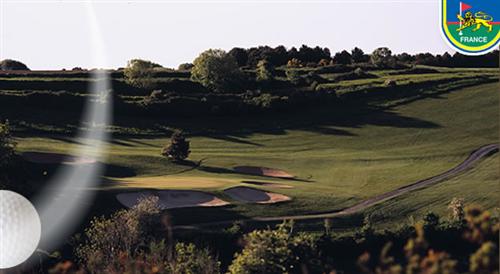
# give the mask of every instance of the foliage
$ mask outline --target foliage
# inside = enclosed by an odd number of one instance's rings
[[[121,210],[112,215],[109,219],[102,217],[94,219],[85,231],[86,241],[76,249],[76,253],[84,269],[78,269],[71,263],[66,262],[55,266],[50,273],[131,273],[183,273],[187,274],[204,273],[220,273],[220,264],[212,257],[207,249],[199,249],[193,244],[177,243],[174,248],[170,238],[168,243],[163,239],[158,241],[154,232],[159,216],[158,197],[148,197],[140,200],[136,206],[128,210]]]
[[[274,79],[274,68],[271,64],[271,63],[266,60],[260,60],[257,65],[256,72],[257,78],[256,76],[257,81],[270,81]]]
[[[303,63],[298,59],[297,58],[293,58],[289,60],[288,60],[287,64],[287,68],[296,68],[303,67]]]
[[[191,71],[191,78],[206,87],[218,91],[225,91],[234,87],[235,83],[241,79],[241,72],[235,58],[231,55],[227,54],[225,51],[217,49],[210,49],[200,54],[194,61],[193,64],[194,65]]]
[[[288,68],[285,70],[285,74],[288,81],[293,84],[296,85],[300,84],[300,83],[302,79],[300,74],[298,70],[293,68]]]
[[[7,121],[4,123],[0,123],[0,168],[4,167],[4,166],[8,165],[13,156],[14,156],[16,143],[15,142],[12,137],[10,130],[9,122]]]
[[[242,67],[247,65],[248,59],[248,55],[247,50],[246,50],[242,48],[233,48],[227,53],[230,55],[235,59],[239,67]]]
[[[235,254],[235,258],[229,268],[229,273],[236,273],[240,274],[249,273],[281,273],[300,272],[301,268],[309,263],[309,257],[314,256],[315,248],[312,237],[301,234],[293,236],[292,231],[292,224],[284,223],[276,229],[256,230],[244,236],[245,247],[240,253]]]
[[[161,66],[150,61],[138,59],[133,59],[128,61],[127,65],[124,70],[124,74],[126,83],[132,86],[139,88],[148,89],[153,87],[154,70],[161,67]]]
[[[364,53],[360,48],[356,47],[353,50],[352,48],[351,54],[352,62],[355,63],[359,63],[368,62],[370,58],[370,56]]]
[[[186,140],[186,138],[183,132],[179,130],[177,130],[172,134],[171,139],[171,144],[162,150],[162,155],[174,161],[180,161],[184,160],[189,156],[190,152],[189,147],[190,149],[190,142]]]
[[[350,53],[345,50],[344,50],[341,52],[336,53],[334,57],[333,58],[334,63],[339,64],[351,64],[352,62],[352,58]]]
[[[169,273],[193,274],[204,273],[208,274],[211,273],[220,273],[220,263],[214,260],[207,249],[198,250],[194,244],[177,243],[175,247],[175,256],[169,264]]]
[[[327,66],[331,64],[331,60],[326,59],[322,59],[318,62],[318,66],[322,66],[321,67]]]
[[[371,61],[375,66],[383,68],[393,67],[395,63],[395,61],[392,55],[392,53],[390,49],[386,47],[383,47],[375,49],[371,55]]]
[[[115,266],[120,263],[119,258],[126,256],[135,256],[141,252],[141,246],[152,241],[151,231],[154,227],[154,221],[159,218],[158,197],[148,197],[140,200],[136,206],[129,210],[120,210],[113,214],[109,219],[104,217],[95,217],[91,222],[89,227],[85,231],[85,242],[76,248],[76,254],[83,265],[93,273],[104,273],[104,269]]]
[[[21,62],[15,60],[9,59],[5,59],[1,61],[0,62],[0,71],[19,70],[29,70],[29,69],[26,65]]]
[[[358,263],[363,273],[386,273],[391,274],[414,273],[457,273],[461,272],[459,268],[458,261],[451,256],[447,251],[437,251],[425,235],[438,233],[437,228],[439,221],[439,216],[429,212],[424,218],[424,222],[415,224],[415,235],[408,239],[404,247],[404,252],[405,256],[403,261],[389,255],[392,248],[392,243],[387,243],[381,251],[379,260],[373,269],[370,266],[370,254],[366,253],[359,257]],[[468,270],[472,273],[498,273],[499,262],[498,261],[498,248],[497,244],[498,240],[499,225],[498,220],[493,221],[490,217],[490,213],[475,206],[471,206],[466,209],[465,218],[467,224],[463,229],[463,241],[454,244],[465,246],[467,241],[477,244],[477,249],[469,255],[469,261]],[[444,229],[443,235],[449,233]],[[454,251],[452,248],[448,251]],[[452,203],[455,204],[456,200]]]
[[[450,202],[448,206],[448,208],[450,211],[452,220],[458,223],[462,223],[463,222],[465,217],[464,204],[464,199],[454,197]]]
[[[192,69],[194,65],[191,63],[183,63],[179,65],[178,70],[184,71],[188,71]]]

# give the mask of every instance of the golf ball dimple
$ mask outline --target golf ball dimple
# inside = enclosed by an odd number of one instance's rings
[[[0,269],[10,268],[20,264],[27,260],[33,253],[39,244],[41,232],[41,224],[39,216],[35,208],[30,201],[21,195],[11,191],[4,190],[0,190]]]

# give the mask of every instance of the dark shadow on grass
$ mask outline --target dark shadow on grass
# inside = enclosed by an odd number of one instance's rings
[[[241,144],[245,144],[260,147],[264,146],[261,144],[246,140],[245,140],[241,138],[246,138],[233,135],[214,135],[210,134],[208,135],[203,135],[206,137],[214,139],[232,142]]]

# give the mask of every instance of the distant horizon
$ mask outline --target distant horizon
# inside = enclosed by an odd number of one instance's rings
[[[439,28],[439,5],[436,1],[414,0],[410,2],[386,1],[356,1],[350,2],[340,1],[304,3],[295,2],[267,3],[262,1],[228,3],[192,2],[122,2],[96,1],[92,3],[79,1],[50,1],[38,3],[19,1],[3,1],[0,5],[0,59],[11,59],[23,62],[32,70],[69,70],[75,67],[89,68],[99,67],[109,69],[125,67],[128,60],[135,59],[149,60],[168,68],[176,68],[179,64],[192,62],[202,51],[212,48],[228,51],[234,47],[248,48],[260,45],[294,47],[299,48],[303,44],[313,47],[317,46],[329,48],[333,56],[337,52],[358,47],[368,53],[379,47],[389,47],[394,55],[405,52],[412,54],[429,52],[433,54],[456,53],[443,41]],[[100,35],[106,60],[95,66],[91,59],[95,52],[89,38],[93,35]]]

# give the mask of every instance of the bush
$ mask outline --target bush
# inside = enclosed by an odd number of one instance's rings
[[[29,70],[29,68],[24,64],[18,61],[9,59],[5,59],[5,60],[0,61],[0,70],[6,71],[9,70]]]
[[[128,62],[126,67],[124,70],[124,74],[126,83],[132,86],[139,88],[147,89],[153,87],[153,83],[154,71],[157,68],[161,68],[161,66],[150,61],[138,59],[133,59]]]
[[[0,168],[1,168],[9,164],[10,161],[14,155],[14,151],[16,143],[14,141],[11,135],[10,131],[10,127],[8,121],[4,122],[6,123],[0,123]]]
[[[174,161],[180,161],[184,160],[189,156],[190,152],[189,148],[190,146],[190,142],[186,140],[185,136],[182,131],[176,130],[178,131],[175,131],[171,138],[171,144],[167,147],[163,149],[162,154],[164,156]]]
[[[256,230],[244,236],[245,247],[240,253],[236,253],[233,261],[229,268],[229,273],[242,274],[249,273],[300,273],[302,265],[308,265],[310,258],[314,256],[316,248],[313,242],[313,237],[302,234],[294,236],[291,232],[292,228],[290,224],[284,223],[274,230],[269,229],[263,230]]]
[[[302,79],[300,74],[298,70],[293,68],[287,68],[285,71],[286,77],[288,81],[295,85],[299,85],[300,84]]]
[[[191,71],[191,78],[206,87],[218,91],[226,91],[232,89],[241,78],[241,72],[235,59],[232,55],[227,54],[225,51],[216,49],[210,49],[200,54],[194,61],[193,64],[194,65]]]
[[[339,64],[351,64],[352,62],[352,58],[350,53],[345,50],[344,50],[341,52],[336,53],[334,57],[333,58],[334,63]]]
[[[260,60],[257,65],[256,73],[256,77],[257,81],[270,81],[274,79],[274,67],[266,60]]]
[[[180,64],[178,68],[178,70],[185,71],[190,71],[193,67],[194,65],[191,63],[182,63],[184,64]]]
[[[318,66],[322,67],[327,66],[331,64],[331,60],[326,59],[322,59],[318,62]]]
[[[303,67],[303,63],[298,59],[297,58],[293,58],[288,61],[286,66],[289,68],[298,68]]]
[[[395,60],[390,49],[386,47],[383,47],[375,49],[371,55],[371,63],[378,67],[383,68],[393,67],[395,64]]]
[[[126,254],[126,256],[135,257],[141,252],[140,246],[152,240],[150,230],[154,228],[153,221],[159,217],[158,197],[149,197],[141,200],[136,206],[129,210],[121,210],[115,213],[108,219],[101,217],[97,217],[92,220],[89,227],[85,230],[86,241],[76,248],[76,254],[83,265],[93,273],[105,273],[108,267],[113,267],[120,263],[118,259]]]
[[[207,249],[199,249],[193,244],[178,243],[174,245],[172,239],[164,240],[157,240],[153,232],[156,225],[154,221],[160,218],[157,197],[143,198],[133,209],[118,211],[109,218],[95,218],[91,223],[90,227],[85,230],[86,242],[77,248],[77,255],[84,269],[78,271],[72,271],[72,264],[59,264],[49,273],[170,273],[183,273],[187,274],[198,273],[210,274],[215,273],[220,273],[220,263],[212,257]]]
[[[395,80],[391,79],[387,79],[386,81],[385,79],[384,86],[389,87],[393,87],[397,85],[397,82]]]

